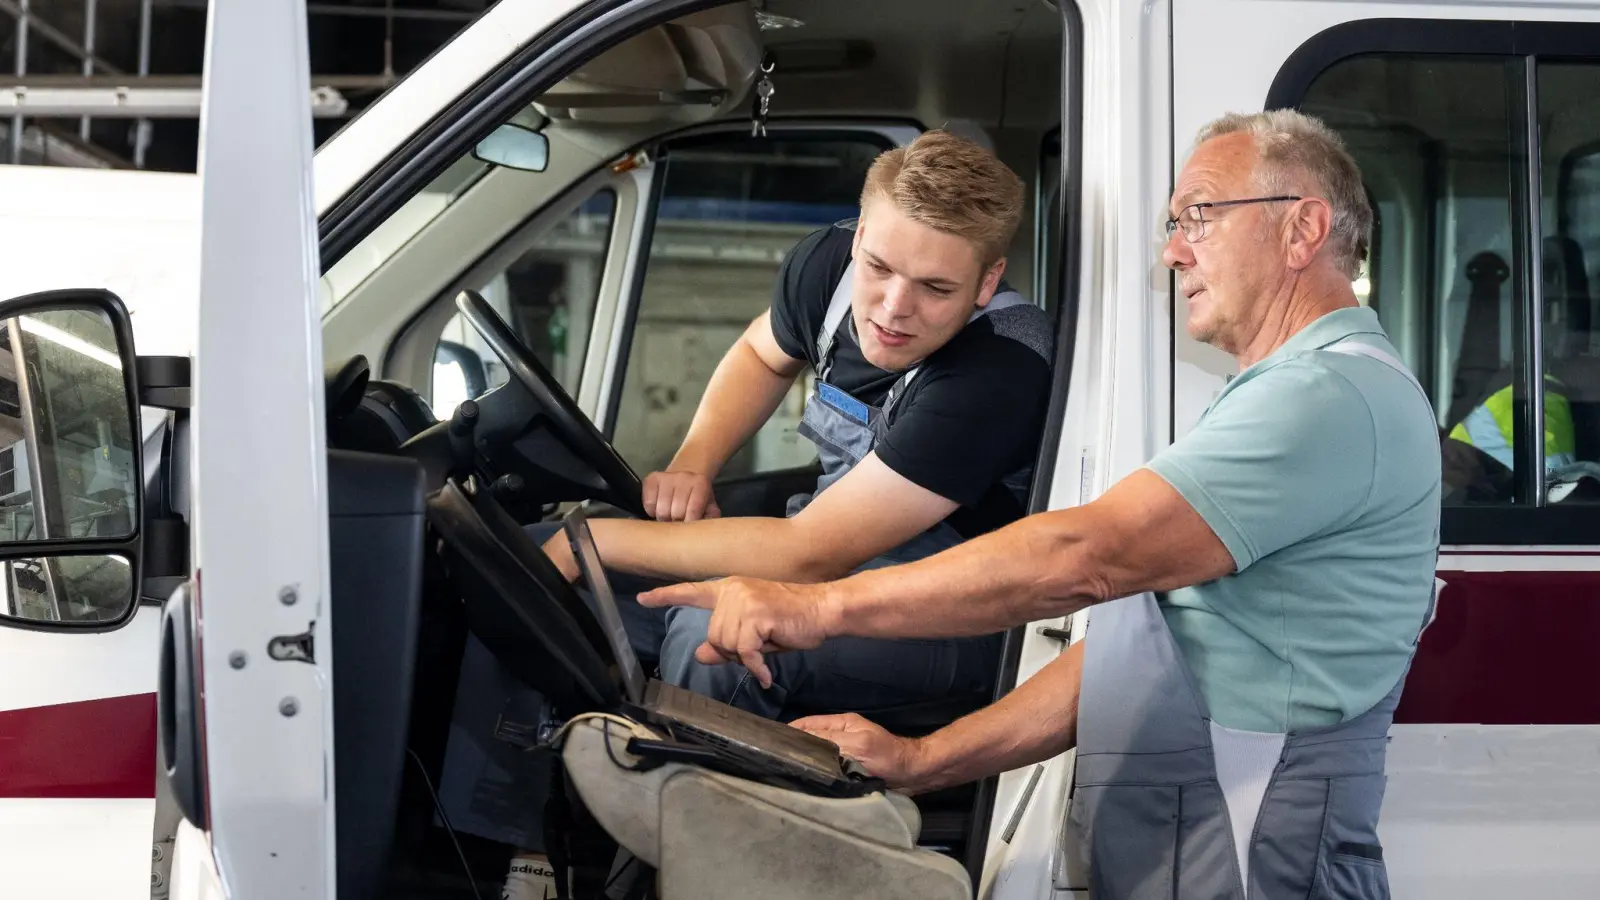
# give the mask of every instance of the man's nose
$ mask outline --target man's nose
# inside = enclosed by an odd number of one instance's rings
[[[894,317],[902,317],[910,315],[913,311],[915,302],[910,284],[906,280],[895,278],[887,287],[883,295],[882,304],[887,314]]]
[[[1170,269],[1186,268],[1194,263],[1192,246],[1186,238],[1181,228],[1175,228],[1165,243],[1162,255],[1163,264]]]

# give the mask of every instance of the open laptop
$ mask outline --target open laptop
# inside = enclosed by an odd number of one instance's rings
[[[776,722],[655,679],[647,678],[628,638],[614,592],[609,583],[582,507],[575,507],[564,519],[564,529],[589,591],[589,602],[603,629],[620,672],[625,700],[641,719],[666,730],[677,740],[693,745],[740,774],[763,776],[794,782],[816,793],[853,796],[884,789],[881,780],[866,775],[857,764],[842,757],[836,744],[781,723]]]

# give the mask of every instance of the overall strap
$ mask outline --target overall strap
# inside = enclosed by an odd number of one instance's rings
[[[855,265],[853,259],[847,266],[835,287],[816,343],[818,363],[818,375],[821,380],[826,381],[832,362],[832,353],[838,329],[851,308],[853,276]]]
[[[1366,357],[1382,363],[1400,374],[1416,389],[1428,411],[1431,423],[1436,420],[1431,400],[1415,375],[1400,361],[1381,349],[1365,344],[1348,340],[1322,348],[1326,351],[1346,355]],[[1421,634],[1435,620],[1439,590],[1444,586],[1444,582],[1436,576],[1422,625],[1413,641],[1413,646],[1420,642]]]
[[[1387,366],[1401,375],[1413,386],[1422,398],[1429,411],[1430,419],[1434,416],[1431,400],[1415,375],[1399,360],[1377,347],[1353,341],[1344,341],[1322,348],[1327,352],[1370,358]]]
[[[966,322],[970,324],[989,313],[1021,305],[1032,305],[1016,290],[1006,290],[993,296],[988,304],[975,310]],[[886,415],[914,379],[920,370],[919,366],[907,371],[891,388],[885,398],[882,408]]]

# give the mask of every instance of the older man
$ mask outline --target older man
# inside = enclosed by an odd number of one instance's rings
[[[738,659],[766,682],[765,652],[810,647],[837,636],[934,637],[983,633],[1096,605],[1088,636],[998,703],[919,741],[897,738],[857,716],[818,717],[795,724],[826,737],[899,788],[921,791],[1005,771],[1078,747],[1073,817],[1085,844],[1092,887],[1105,898],[1307,896],[1313,884],[1336,885],[1347,898],[1388,896],[1377,832],[1386,734],[1420,632],[1431,613],[1438,542],[1440,453],[1433,412],[1371,311],[1358,305],[1350,283],[1368,247],[1371,217],[1358,170],[1333,132],[1296,112],[1223,117],[1205,128],[1172,196],[1164,257],[1189,305],[1189,334],[1235,356],[1241,368],[1192,431],[1088,505],[1037,515],[926,560],[822,585],[782,585],[746,579],[665,588],[640,599],[715,609],[702,660]]]

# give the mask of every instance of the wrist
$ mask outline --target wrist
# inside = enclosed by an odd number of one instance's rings
[[[831,581],[815,584],[818,591],[817,608],[824,639],[838,638],[847,635],[848,607],[849,601],[848,596],[849,590],[847,581]]]
[[[939,749],[937,745],[937,733],[923,737],[905,739],[902,764],[906,789],[911,793],[922,793],[939,789],[945,786],[938,778],[943,765],[939,760]]]
[[[715,455],[705,451],[695,444],[685,443],[663,471],[670,473],[684,473],[700,475],[708,479],[714,479],[721,466],[721,462]]]

